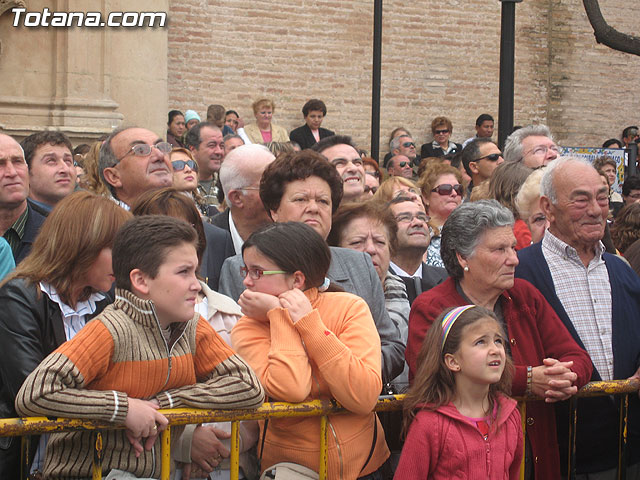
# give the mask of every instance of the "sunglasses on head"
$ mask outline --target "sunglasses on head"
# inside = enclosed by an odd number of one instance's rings
[[[460,196],[462,196],[463,190],[463,186],[460,184],[450,185],[452,184],[442,184],[430,190],[444,196],[452,194],[453,189]]]
[[[191,167],[189,168],[197,172],[198,170],[196,162],[193,160],[176,160],[171,162],[173,167],[174,172],[175,171],[181,171],[185,169],[185,165]]]
[[[501,153],[496,153],[488,155],[479,158],[477,161],[484,159],[487,159],[493,162],[498,160],[502,155]]]

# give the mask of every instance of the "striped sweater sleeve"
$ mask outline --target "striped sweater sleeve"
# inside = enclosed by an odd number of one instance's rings
[[[108,369],[113,351],[113,339],[102,323],[97,319],[88,324],[70,341],[66,342],[50,355],[27,377],[16,398],[16,411],[22,416],[33,416],[40,415],[79,418],[108,421],[123,425],[128,411],[128,399],[125,393],[114,391],[86,390],[93,379],[100,377]]]
[[[155,397],[161,408],[171,408],[188,407],[208,409],[253,408],[261,406],[264,400],[264,391],[258,379],[252,369],[230,348],[204,319],[200,318],[196,327],[196,350],[193,354],[194,364],[197,377],[200,381],[192,385],[187,385],[162,392]]]

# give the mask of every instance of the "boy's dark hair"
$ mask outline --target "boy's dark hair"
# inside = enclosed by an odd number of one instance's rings
[[[193,244],[195,249],[198,239],[196,230],[186,222],[178,219],[162,215],[146,215],[132,218],[120,229],[115,238],[112,255],[113,261],[113,270],[117,289],[121,288],[131,291],[130,271],[137,268],[154,279],[157,275],[159,269],[166,257],[168,250],[184,243]]]
[[[45,131],[32,134],[23,139],[20,144],[24,152],[25,161],[30,169],[33,156],[38,147],[44,144],[59,145],[63,145],[67,147],[72,154],[73,150],[73,147],[68,137],[64,133],[56,131]]]

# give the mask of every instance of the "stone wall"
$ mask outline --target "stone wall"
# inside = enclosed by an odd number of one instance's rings
[[[335,0],[255,0],[249,3],[236,0],[186,0],[171,3],[169,35],[169,108],[193,109],[204,115],[208,104],[217,103],[238,110],[248,122],[252,121],[251,101],[263,96],[274,98],[277,106],[273,121],[289,129],[302,124],[301,106],[309,98],[323,98],[329,110],[323,126],[352,136],[363,148],[370,148],[370,135],[373,1],[365,0],[342,2]],[[418,144],[429,140],[429,124],[434,115],[448,115],[454,124],[453,140],[462,141],[472,135],[475,116],[486,111],[497,117],[499,77],[500,1],[454,0],[447,2],[386,0],[383,9],[383,52],[381,118],[381,152],[385,152],[388,133],[398,124],[410,128]],[[548,122],[561,144],[598,146],[606,138],[619,135],[624,126],[639,122],[634,101],[640,59],[596,45],[580,0],[525,0],[516,6],[516,44],[515,123]],[[640,4],[610,0],[601,5],[606,18],[619,29],[632,34],[640,14]]]

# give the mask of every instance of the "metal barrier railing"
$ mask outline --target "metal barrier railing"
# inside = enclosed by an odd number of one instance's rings
[[[239,472],[239,422],[245,420],[260,420],[268,418],[321,416],[319,480],[327,480],[327,437],[326,432],[327,416],[349,412],[334,401],[328,400],[316,400],[308,402],[294,404],[279,402],[266,403],[257,410],[218,410],[176,409],[159,411],[169,420],[169,426],[161,434],[161,480],[169,480],[170,470],[171,426],[212,422],[231,422],[230,469],[230,480],[237,480]],[[0,437],[13,436],[22,436],[22,468],[21,479],[26,479],[29,474],[29,435],[81,430],[95,430],[95,447],[92,479],[98,480],[102,479],[102,469],[103,447],[101,430],[123,429],[123,426],[115,427],[111,423],[62,418],[54,419],[43,417],[18,418],[0,419]],[[605,382],[592,382],[584,386],[570,401],[570,416],[569,479],[575,478],[576,398],[610,395],[621,395],[620,407],[619,466],[618,479],[625,480],[625,469],[620,466],[625,464],[627,436],[628,395],[640,391],[640,380],[620,380]],[[387,395],[379,398],[374,410],[378,412],[400,410],[405,395]],[[526,399],[519,399],[524,431],[526,427]],[[521,478],[524,478],[524,466],[521,470]]]

